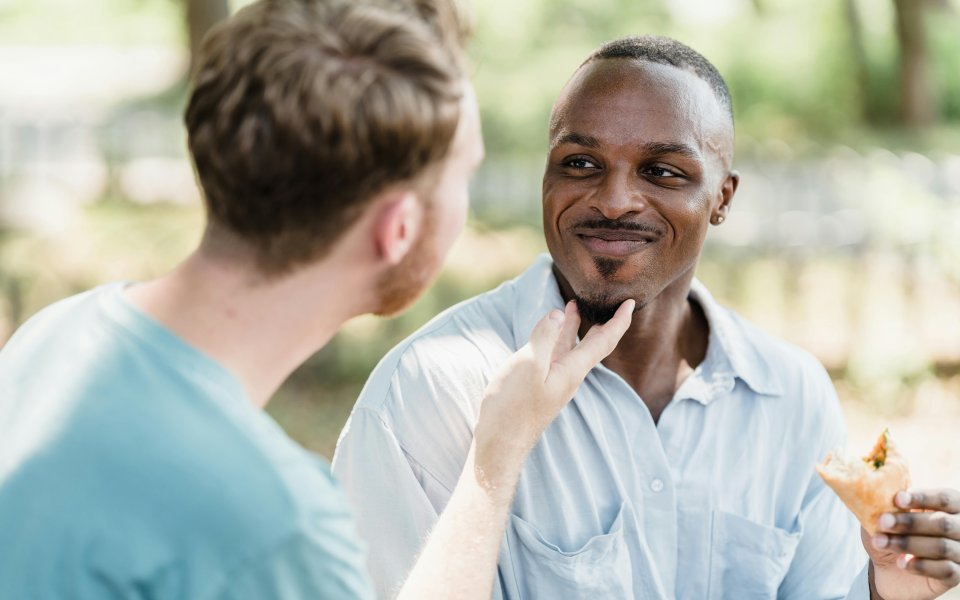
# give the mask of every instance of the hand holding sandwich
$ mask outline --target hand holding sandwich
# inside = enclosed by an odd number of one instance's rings
[[[884,513],[876,523],[877,533],[871,537],[862,529],[863,542],[873,564],[873,580],[876,595],[884,600],[923,600],[936,598],[960,583],[960,491],[946,488],[902,491],[896,494],[895,505],[906,512]]]
[[[960,492],[952,489],[911,490],[909,469],[888,431],[884,429],[870,454],[861,459],[846,457],[839,453],[831,452],[817,470],[826,482],[860,521],[862,541],[870,557],[870,590],[872,600],[926,600],[938,597],[960,583]]]

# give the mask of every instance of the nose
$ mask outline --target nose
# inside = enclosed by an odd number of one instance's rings
[[[608,219],[614,220],[634,212],[639,212],[646,206],[646,202],[636,184],[634,176],[630,169],[609,169],[596,191],[593,201],[593,208]]]

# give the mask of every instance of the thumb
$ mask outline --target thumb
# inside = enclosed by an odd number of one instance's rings
[[[554,309],[539,321],[531,333],[528,344],[532,351],[537,364],[544,367],[548,367],[561,334],[564,322],[566,318],[563,312]]]
[[[613,318],[603,325],[594,325],[575,348],[556,361],[557,373],[570,378],[576,387],[586,376],[589,371],[612,352],[628,328],[632,320],[632,314],[635,307],[635,300],[629,299],[623,302],[617,310]]]

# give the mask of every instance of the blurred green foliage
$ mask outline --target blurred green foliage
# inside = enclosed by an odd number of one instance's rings
[[[745,138],[780,138],[792,144],[810,140],[868,147],[878,125],[892,129],[898,110],[899,57],[891,2],[855,2],[862,25],[868,89],[858,89],[858,60],[844,3],[835,0],[740,2],[721,0],[714,2],[608,0],[590,3],[544,0],[517,3],[507,0],[476,2],[477,32],[471,50],[476,70],[475,80],[482,106],[486,141],[491,156],[542,154],[546,144],[546,126],[552,101],[575,68],[597,46],[616,37],[643,34],[670,34],[703,53],[718,67],[731,88],[739,134]],[[941,128],[895,137],[914,149],[960,148],[960,34],[960,19],[956,3],[928,14],[929,57],[942,103]],[[874,115],[875,122],[865,122],[865,112]]]
[[[545,125],[554,97],[579,63],[601,43],[620,36],[653,33],[674,36],[705,54],[723,73],[731,89],[740,135],[749,138],[777,137],[791,142],[808,139],[842,141],[848,145],[871,144],[873,128],[894,126],[898,109],[899,55],[891,0],[850,0],[859,18],[866,73],[865,90],[858,85],[859,65],[845,0],[602,0],[586,3],[563,0],[479,0],[467,3],[476,15],[475,35],[470,47],[489,153],[493,156],[541,154],[546,144]],[[156,44],[185,48],[184,0],[95,0],[83,3],[83,10],[67,0],[0,1],[0,39],[5,44],[56,45],[115,45]],[[926,21],[929,60],[941,106],[941,124],[948,128],[906,138],[907,145],[941,148],[960,146],[960,4],[956,0],[929,2]],[[181,84],[172,93],[160,96],[173,111],[182,108],[185,90]],[[250,0],[234,0],[231,4],[238,9]]]
[[[186,36],[182,21],[182,6],[180,0],[86,0],[82,2],[67,0],[0,0],[0,39],[4,45],[23,44],[42,46],[81,45],[101,44],[106,45],[185,44]]]
[[[470,48],[488,155],[475,195],[485,199],[436,284],[406,313],[394,319],[357,318],[282,387],[270,409],[297,440],[327,455],[368,372],[390,347],[438,312],[518,274],[543,246],[538,220],[539,176],[547,141],[547,122],[552,102],[575,68],[596,46],[619,36],[652,33],[671,35],[704,53],[724,73],[734,100],[741,160],[802,161],[834,152],[839,145],[863,151],[879,148],[936,155],[960,152],[960,2],[949,0],[927,12],[928,55],[940,102],[939,124],[925,129],[904,129],[898,123],[899,55],[891,0],[636,0],[475,0],[476,32]],[[934,248],[908,239],[863,253],[814,251],[772,256],[750,248],[711,248],[698,273],[718,296],[768,330],[814,350],[831,369],[845,395],[866,399],[872,408],[889,413],[909,411],[919,385],[958,377],[955,354],[922,346],[916,330],[935,340],[940,323],[954,323],[960,284],[960,247],[940,232]],[[199,240],[203,217],[198,206],[134,205],[111,185],[106,197],[83,209],[67,230],[45,233],[0,228],[0,341],[41,306],[112,279],[142,280],[163,272],[185,256]],[[186,53],[184,3],[178,0],[90,0],[81,5],[67,0],[0,0],[0,46],[108,46],[158,45]],[[878,237],[900,235],[918,214],[931,229],[946,222],[924,188],[882,166],[845,175],[848,196],[864,195],[877,205],[870,222]],[[111,139],[125,141],[123,122],[145,112],[163,113],[178,125],[186,94],[185,76],[177,84],[144,97],[119,98],[100,124]],[[861,32],[859,56],[847,6],[856,7]],[[104,150],[111,172],[129,157]],[[0,172],[0,201],[6,189]],[[891,324],[890,315],[907,315]]]

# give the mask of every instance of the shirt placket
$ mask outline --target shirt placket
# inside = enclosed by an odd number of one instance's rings
[[[643,409],[633,413],[639,415],[632,429],[632,439],[629,444],[636,469],[630,482],[624,482],[630,489],[630,499],[636,514],[639,539],[631,542],[631,552],[635,557],[636,578],[644,579],[655,578],[643,585],[647,596],[673,598],[677,569],[677,513],[676,486],[656,424],[642,399],[619,375],[602,366],[611,396],[635,402]],[[636,560],[646,561],[649,572],[644,572]]]

